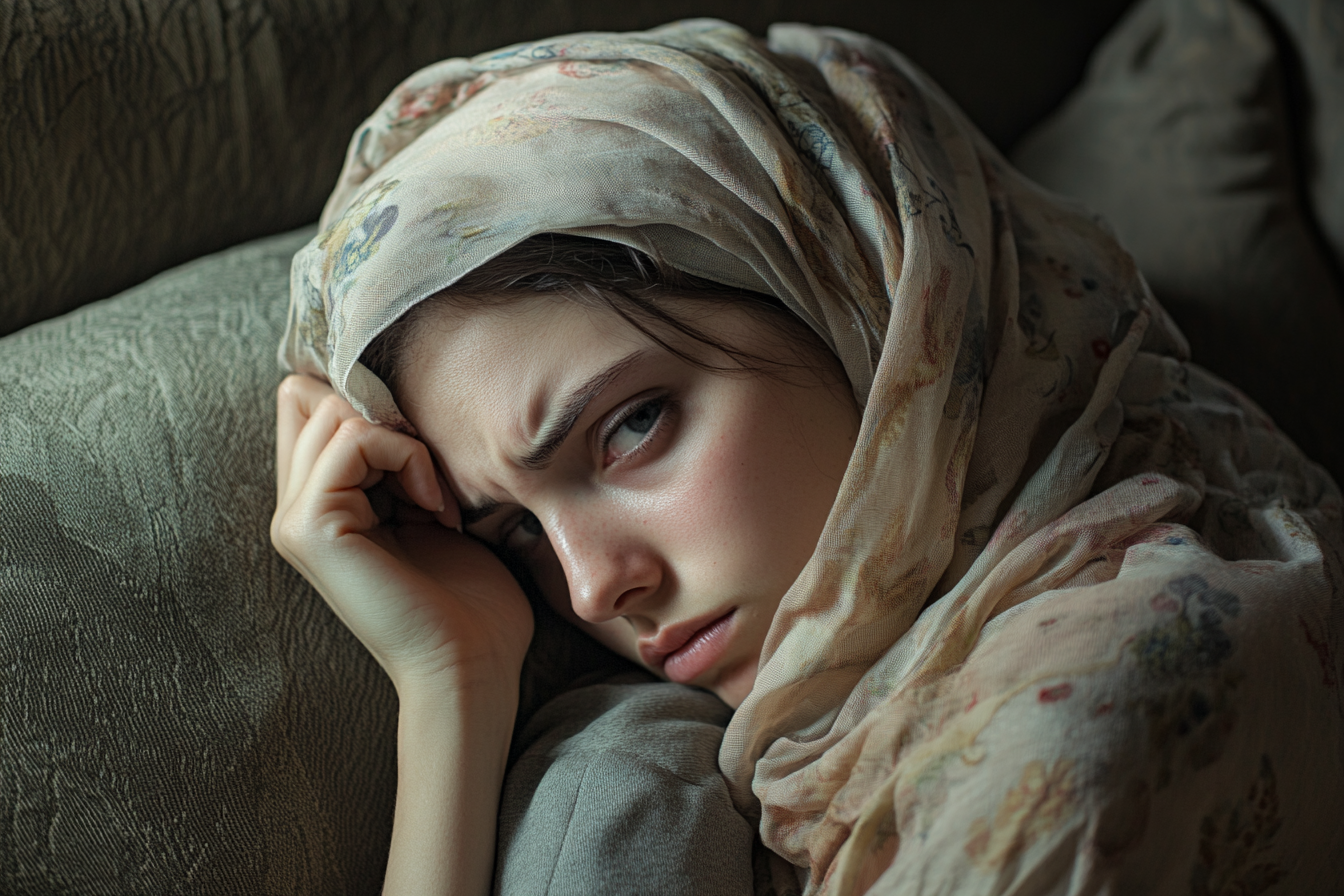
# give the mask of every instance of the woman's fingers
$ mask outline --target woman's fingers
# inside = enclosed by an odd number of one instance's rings
[[[394,500],[387,518],[400,525],[411,522],[422,523],[434,523],[434,513],[421,506],[409,495],[401,483],[400,475],[394,475],[385,478],[381,486]]]
[[[406,471],[388,478],[384,482],[384,486],[397,500],[394,516],[395,521],[400,524],[411,523],[429,524],[437,522],[449,528],[458,528],[457,524],[460,516],[456,500],[436,466],[435,475],[443,510],[431,510],[410,496],[401,481],[401,476],[407,475]]]
[[[291,503],[306,486],[319,459],[342,425],[347,421],[362,420],[345,401],[333,392],[319,401],[310,411],[308,418],[295,440],[289,459],[288,486],[280,500],[281,506]]]
[[[294,479],[294,452],[301,435],[323,400],[336,395],[334,390],[327,384],[311,376],[296,374],[284,378],[277,391],[277,436],[276,445],[277,497],[283,504]]]
[[[439,511],[443,505],[432,462],[425,445],[409,436],[369,423],[358,415],[341,421],[314,463],[308,478],[323,493],[333,493],[363,487],[373,471],[395,472],[400,485],[412,501],[428,511]],[[310,427],[318,422],[319,414],[309,423]],[[300,439],[300,449],[306,435],[306,430]]]
[[[444,475],[436,466],[434,471],[438,488],[443,502],[442,508],[435,512],[434,517],[440,524],[458,531],[462,532],[462,523],[461,510],[455,495],[451,490]]]
[[[408,493],[401,482],[400,476],[392,476],[386,480],[385,486],[398,501],[411,505],[416,505],[415,501]]]
[[[331,500],[337,493],[369,489],[382,482],[393,495],[449,526],[456,527],[460,517],[450,491],[423,444],[410,437],[367,422],[327,384],[310,376],[292,375],[282,382],[277,399],[277,510],[282,516],[306,489],[329,510],[336,509]],[[356,498],[357,506],[342,507],[357,526],[373,525],[362,496],[347,495]]]

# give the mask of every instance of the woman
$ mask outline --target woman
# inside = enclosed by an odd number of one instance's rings
[[[522,587],[485,541],[566,616],[620,653],[668,679],[709,688],[736,708],[719,760],[742,812],[760,815],[762,840],[819,892],[1254,892],[1293,878],[1304,893],[1339,883],[1341,835],[1328,810],[1342,799],[1338,488],[1233,390],[1183,361],[1184,347],[1125,254],[1095,221],[1019,178],[934,87],[891,49],[858,35],[794,26],[772,28],[767,46],[725,24],[701,20],[634,35],[580,35],[433,66],[407,80],[357,134],[317,237],[294,261],[292,318],[280,358],[297,373],[280,390],[275,541],[389,672],[401,698],[398,800],[386,891],[483,892],[489,887],[495,810],[532,622]],[[364,493],[389,472],[406,502],[381,520]]]

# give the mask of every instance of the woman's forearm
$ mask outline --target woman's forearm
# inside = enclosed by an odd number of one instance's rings
[[[499,797],[517,705],[517,687],[492,687],[489,694],[433,685],[399,689],[401,700],[398,730],[398,780],[392,840],[383,892],[387,896],[485,896],[491,889]]]

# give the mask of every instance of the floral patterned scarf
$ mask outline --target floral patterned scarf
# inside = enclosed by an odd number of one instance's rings
[[[1340,490],[1237,391],[1187,361],[1185,344],[1103,222],[1018,176],[929,79],[888,46],[854,33],[784,24],[762,42],[723,22],[700,20],[637,34],[581,34],[438,63],[407,79],[356,134],[318,235],[295,259],[284,364],[326,378],[370,419],[409,430],[385,386],[357,362],[364,346],[408,308],[528,236],[549,231],[609,239],[656,253],[691,274],[777,296],[836,350],[864,412],[858,444],[815,555],[778,609],[754,690],[731,722],[719,757],[736,799],[780,860],[768,887],[830,893],[1258,893],[1282,881],[1288,892],[1344,892],[1344,697]]]

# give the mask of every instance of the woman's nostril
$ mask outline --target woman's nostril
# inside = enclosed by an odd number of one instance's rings
[[[583,620],[595,623],[607,622],[634,612],[648,596],[657,590],[658,583],[647,571],[653,567],[629,558],[619,558],[600,568],[595,568],[590,564],[584,569],[574,570],[578,574],[570,577],[571,602],[575,613]]]
[[[614,603],[613,608],[617,615],[623,615],[634,604],[638,602],[638,594],[646,589],[642,587],[636,587],[630,588],[621,593]]]

